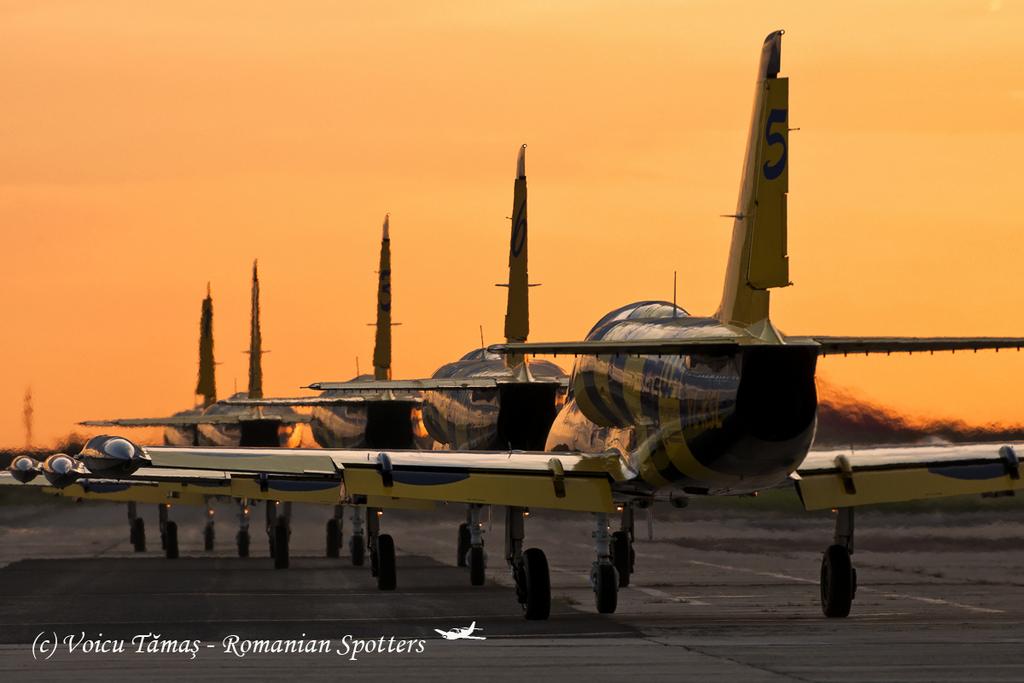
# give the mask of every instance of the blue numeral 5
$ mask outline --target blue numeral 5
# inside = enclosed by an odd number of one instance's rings
[[[770,180],[778,178],[785,169],[787,158],[787,151],[786,138],[782,133],[770,131],[774,123],[786,125],[788,109],[771,109],[767,117],[764,136],[765,141],[768,147],[782,145],[782,152],[778,161],[774,164],[764,163],[763,170],[764,176]]]

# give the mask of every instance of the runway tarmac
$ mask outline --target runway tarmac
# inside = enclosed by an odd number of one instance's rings
[[[210,554],[202,551],[203,510],[176,507],[182,558],[166,561],[160,552],[155,510],[144,510],[150,550],[142,555],[131,551],[123,505],[0,505],[0,680],[131,677],[159,680],[183,677],[256,678],[295,676],[425,680],[469,679],[835,681],[1024,681],[1024,504],[998,499],[964,507],[866,511],[858,515],[855,559],[860,586],[850,619],[828,620],[821,616],[817,593],[818,562],[832,534],[831,514],[805,514],[773,503],[760,508],[756,501],[728,506],[698,500],[685,510],[658,508],[650,541],[643,516],[638,523],[637,572],[631,586],[621,591],[616,615],[597,615],[587,577],[593,552],[589,516],[535,512],[527,522],[527,544],[544,548],[551,564],[554,604],[549,622],[524,621],[503,562],[500,515],[496,513],[488,534],[490,561],[487,586],[471,588],[466,570],[455,567],[454,532],[463,512],[456,506],[433,514],[387,513],[382,528],[394,536],[398,550],[398,591],[378,592],[367,568],[322,556],[328,508],[294,507],[291,569],[273,570],[257,508],[253,515],[253,558],[235,558],[232,508],[219,504],[217,549]],[[51,659],[34,659],[32,643],[40,634],[127,640],[124,653],[71,653],[63,641]],[[234,634],[242,641],[331,639],[331,653],[248,654],[227,651],[223,641]],[[135,653],[132,636],[159,633],[165,640],[202,641],[195,655]],[[341,654],[346,642],[386,639],[422,641],[422,652]],[[474,619],[487,641],[444,641],[433,630],[467,626]]]

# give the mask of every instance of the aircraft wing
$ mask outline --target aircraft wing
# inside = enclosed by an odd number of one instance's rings
[[[418,396],[409,396],[385,397],[379,390],[370,395],[298,397],[288,398],[252,399],[227,399],[222,402],[229,405],[252,406],[272,406],[307,407],[349,405],[356,405],[371,401],[386,400],[396,402],[420,404],[424,400]]]
[[[490,345],[488,351],[505,354],[564,355],[660,355],[705,354],[729,354],[750,343],[745,338],[729,336],[707,337],[664,339],[615,340],[589,340],[568,342],[510,343]]]
[[[621,340],[590,340],[569,342],[496,344],[488,347],[491,352],[506,354],[523,353],[539,355],[684,355],[688,354],[719,355],[731,354],[744,347],[769,345],[752,338],[738,337],[698,337],[688,338]],[[866,337],[803,336],[785,338],[785,346],[814,346],[820,355],[933,352],[938,351],[1018,349],[1024,348],[1024,337]]]
[[[377,380],[334,382],[317,382],[304,387],[309,389],[351,392],[390,391],[429,391],[463,389],[488,389],[507,384],[524,384],[526,380],[509,376],[491,377],[439,378],[404,380]],[[568,377],[542,377],[529,379],[528,384],[549,384],[568,387]]]
[[[1020,349],[1024,346],[1024,338],[1020,337],[859,337],[815,336],[801,339],[808,339],[819,345],[819,355],[897,353],[931,352],[942,351]]]
[[[856,451],[844,450],[812,451],[792,477],[805,508],[811,510],[914,500],[969,494],[995,493],[1024,490],[1018,453],[1024,453],[1024,444],[962,444],[962,445],[878,448]]]
[[[189,427],[202,424],[213,425],[228,425],[254,421],[269,422],[280,422],[289,424],[304,423],[310,422],[312,418],[307,415],[297,415],[284,416],[269,414],[250,413],[234,415],[208,415],[174,416],[159,418],[121,418],[106,420],[93,420],[78,422],[82,426],[101,427]]]
[[[346,497],[364,496],[371,500],[399,499],[417,501],[474,503],[587,511],[613,512],[612,482],[631,478],[617,454],[591,455],[539,452],[389,451],[306,449],[223,449],[143,447],[150,468],[172,468],[192,471],[211,470],[231,473],[233,478],[248,474],[255,481],[281,477],[295,483],[342,483]]]

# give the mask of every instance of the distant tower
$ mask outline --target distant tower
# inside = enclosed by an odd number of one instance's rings
[[[25,392],[24,399],[23,416],[25,431],[25,445],[26,449],[31,449],[33,441],[33,419],[34,411],[31,387],[28,387]]]

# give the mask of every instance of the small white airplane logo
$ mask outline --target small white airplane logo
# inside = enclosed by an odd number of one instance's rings
[[[487,637],[471,635],[475,631],[480,631],[484,629],[475,626],[476,622],[474,620],[468,627],[462,628],[455,628],[448,630],[434,629],[443,639],[450,640],[468,639],[479,640],[485,640]]]

